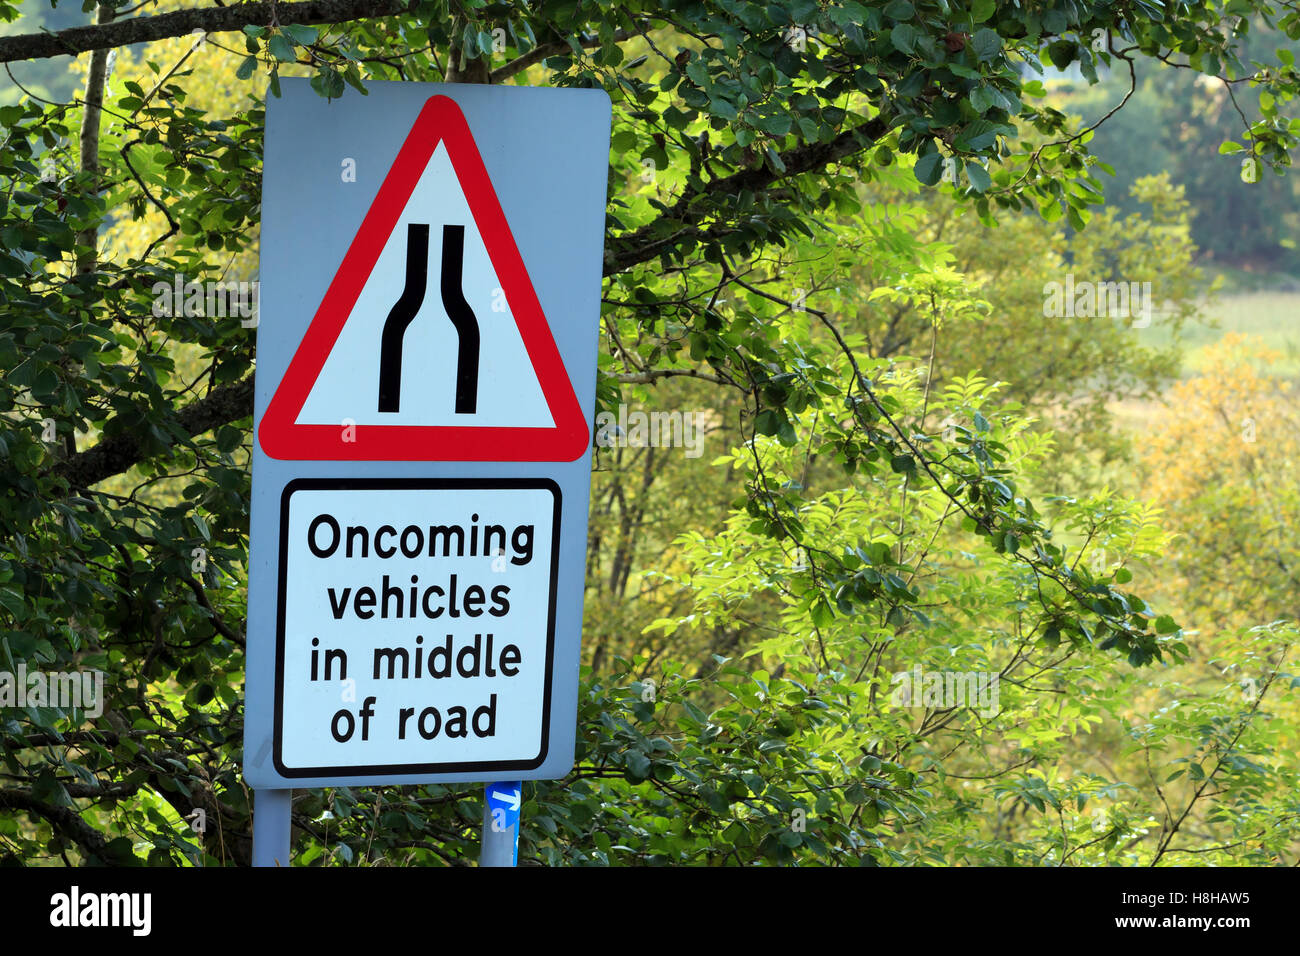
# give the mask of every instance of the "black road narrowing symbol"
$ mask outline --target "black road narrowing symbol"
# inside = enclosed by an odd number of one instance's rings
[[[378,396],[378,412],[394,412],[400,411],[400,401],[403,341],[406,330],[423,304],[427,284],[429,225],[412,223],[408,227],[408,241],[405,288],[388,315],[382,331]],[[458,414],[472,414],[476,412],[480,338],[477,320],[462,291],[464,236],[465,227],[461,225],[443,225],[441,295],[444,307],[459,337],[454,411]]]
[[[408,227],[408,243],[405,287],[397,302],[390,311],[382,331],[378,396],[378,412],[398,412],[400,408],[400,397],[403,338],[407,327],[414,319],[423,301],[427,282],[429,225],[410,223]]]
[[[455,413],[460,414],[473,414],[476,410],[480,339],[478,323],[474,314],[464,297],[462,289],[463,253],[465,227],[460,225],[443,225],[441,293],[444,307],[458,334],[459,341],[455,401]]]

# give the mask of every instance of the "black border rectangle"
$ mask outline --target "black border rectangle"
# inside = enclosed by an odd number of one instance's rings
[[[550,726],[562,505],[562,491],[555,481],[545,478],[436,479],[431,478],[299,478],[286,483],[280,498],[279,562],[278,569],[274,715],[272,759],[277,772],[285,779],[330,776],[353,778],[357,777],[469,773],[474,781],[486,774],[533,770],[542,765],[548,755]],[[546,489],[552,493],[554,502],[543,706],[540,750],[537,757],[519,761],[484,761],[453,763],[297,768],[286,768],[281,759],[284,702],[285,602],[287,587],[287,555],[289,524],[289,504],[292,494],[301,490],[464,490],[504,489]]]

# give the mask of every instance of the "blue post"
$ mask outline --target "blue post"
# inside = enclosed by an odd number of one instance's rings
[[[512,867],[517,866],[520,812],[522,804],[522,783],[517,781],[488,784],[485,789],[485,805],[480,867]]]
[[[288,867],[290,862],[291,799],[293,791],[288,789],[256,789],[254,793],[253,836],[253,867]]]

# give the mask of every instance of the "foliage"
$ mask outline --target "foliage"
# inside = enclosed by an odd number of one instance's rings
[[[1237,73],[1225,67],[1215,78],[1187,67],[1187,63],[1161,64],[1139,76],[1134,87],[1125,71],[1113,71],[1095,88],[1062,88],[1061,108],[1092,118],[1102,116],[1132,88],[1132,97],[1123,110],[1099,127],[1090,145],[1095,154],[1116,170],[1115,179],[1105,184],[1107,200],[1127,212],[1137,207],[1125,194],[1131,183],[1144,176],[1166,172],[1174,183],[1183,188],[1196,211],[1191,235],[1205,258],[1254,270],[1284,269],[1294,273],[1299,262],[1294,239],[1300,220],[1300,197],[1294,177],[1280,175],[1285,167],[1260,168],[1250,177],[1244,168],[1254,157],[1253,116],[1259,115],[1261,103],[1277,108],[1268,87],[1250,82],[1254,75],[1294,69],[1293,40],[1259,20],[1233,39],[1243,59],[1257,68]],[[1276,118],[1264,125],[1277,127]]]

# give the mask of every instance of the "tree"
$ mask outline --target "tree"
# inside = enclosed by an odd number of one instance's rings
[[[1178,64],[1156,64],[1133,84],[1128,74],[1115,71],[1100,85],[1063,98],[1063,107],[1087,116],[1101,115],[1131,90],[1131,100],[1121,114],[1101,125],[1091,145],[1096,155],[1117,169],[1116,179],[1106,185],[1108,200],[1128,212],[1136,207],[1123,193],[1142,176],[1167,173],[1175,184],[1182,187],[1196,212],[1192,236],[1204,258],[1250,270],[1295,270],[1297,259],[1292,238],[1300,221],[1300,198],[1294,178],[1249,167],[1255,151],[1252,117],[1260,116],[1260,105],[1276,108],[1270,90],[1248,82],[1254,71],[1225,70],[1214,76]],[[1294,68],[1294,54],[1285,35],[1259,19],[1240,38],[1241,57],[1262,70],[1284,72]],[[1269,129],[1279,126],[1277,118],[1265,118]]]
[[[1208,349],[1201,373],[1174,386],[1169,406],[1159,412],[1142,458],[1144,480],[1154,500],[1167,510],[1166,525],[1182,539],[1163,588],[1206,629],[1215,630],[1269,620],[1269,615],[1295,617],[1300,568],[1300,502],[1295,475],[1300,463],[1300,422],[1290,382],[1270,374],[1267,367],[1281,355],[1235,333]]]

